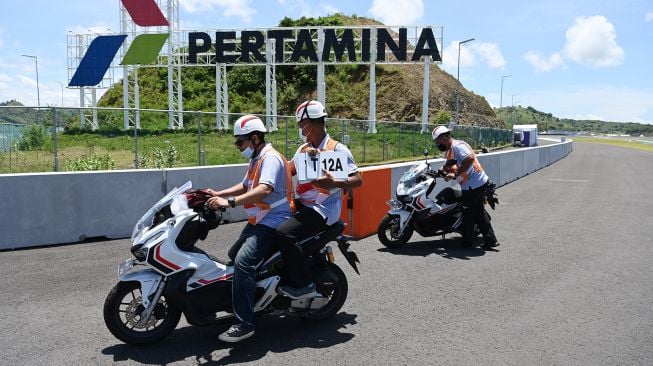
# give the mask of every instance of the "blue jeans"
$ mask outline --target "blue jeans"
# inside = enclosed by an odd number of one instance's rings
[[[247,224],[243,230],[239,238],[229,251],[229,255],[234,261],[234,274],[232,292],[232,299],[235,318],[237,323],[252,326],[254,325],[254,314],[256,279],[256,267],[263,259],[275,250],[276,234],[276,230],[263,225],[255,225]]]

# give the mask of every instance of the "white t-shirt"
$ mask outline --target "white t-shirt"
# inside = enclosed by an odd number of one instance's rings
[[[463,141],[455,140],[452,143],[452,147],[455,159],[458,166],[462,165],[464,159],[471,155],[474,157],[474,163],[470,165],[466,172],[467,174],[467,180],[461,183],[461,188],[464,190],[470,189],[475,189],[485,184],[489,179],[476,158],[474,153],[471,149],[468,144]]]
[[[342,199],[342,189],[338,189],[335,193],[331,194],[326,200],[321,203],[317,203],[300,201],[304,206],[309,207],[313,209],[326,219],[326,224],[331,225],[338,221],[341,213]],[[358,172],[358,168],[351,152],[347,147],[347,146],[338,142],[333,151],[346,152],[347,156],[348,171],[350,175]],[[331,136],[327,134],[318,147],[315,147],[319,150],[323,150]],[[301,153],[302,145],[297,150],[293,158],[296,167],[298,156]]]
[[[286,198],[286,181],[287,177],[285,168],[283,158],[280,154],[268,153],[265,158],[262,164],[260,173],[259,184],[265,184],[271,186],[273,190],[270,194],[261,200],[263,203],[270,204],[274,203],[282,199]],[[258,224],[261,224],[275,229],[283,222],[292,216],[288,201],[271,209]],[[272,149],[271,143],[267,143],[266,145],[256,157],[250,160],[250,167],[254,167],[260,158],[268,149]],[[246,188],[248,184],[248,178],[246,173],[242,183]]]

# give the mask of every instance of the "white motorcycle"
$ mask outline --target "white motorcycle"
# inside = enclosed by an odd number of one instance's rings
[[[442,170],[432,170],[426,159],[425,161],[417,163],[404,173],[400,179],[396,191],[396,199],[391,199],[387,203],[391,208],[379,224],[377,235],[382,244],[389,248],[399,248],[409,241],[414,231],[425,237],[441,235],[444,240],[446,233],[461,232],[462,214],[465,209],[461,202],[462,192],[459,185],[442,189],[434,198],[429,197],[436,186],[436,178],[443,178]],[[494,210],[494,205],[498,202],[495,191],[496,186],[491,182],[486,192],[486,201]],[[481,234],[475,225],[474,231],[476,235]]]
[[[173,190],[146,212],[136,225],[131,236],[133,258],[128,259],[118,267],[119,281],[108,294],[104,306],[104,321],[111,333],[123,342],[131,344],[148,344],[158,341],[175,329],[182,313],[190,325],[206,325],[232,321],[232,292],[233,266],[210,255],[195,246],[198,240],[206,238],[208,231],[218,227],[222,219],[222,214],[208,209],[205,202],[209,196],[201,191],[188,191],[193,187],[190,181],[182,186]],[[341,235],[345,224],[338,222],[319,234],[301,241],[318,294],[313,298],[294,300],[277,293],[277,288],[285,284],[283,260],[279,252],[273,253],[262,262],[257,269],[257,279],[255,313],[260,314],[279,312],[316,320],[324,319],[335,315],[344,304],[348,291],[347,279],[344,273],[335,263],[332,248],[326,244],[335,240],[340,250],[357,273],[357,255],[349,249],[351,237]]]

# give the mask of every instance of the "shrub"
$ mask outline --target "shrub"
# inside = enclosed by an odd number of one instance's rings
[[[174,167],[178,157],[178,152],[175,146],[171,145],[164,150],[158,148],[154,148],[152,152],[151,157],[147,154],[139,155],[139,168],[155,168],[159,169],[166,168],[170,168]]]
[[[450,111],[442,110],[438,112],[436,116],[435,121],[438,124],[447,124],[452,118],[450,113],[448,112]]]
[[[84,171],[107,170],[111,170],[114,168],[115,164],[114,160],[107,154],[103,155],[98,155],[95,154],[91,155],[82,155],[82,156],[66,162],[65,166],[65,170],[70,171]]]
[[[41,150],[45,147],[46,142],[49,138],[49,134],[45,126],[37,125],[32,125],[28,128],[26,128],[22,136],[16,145],[17,149],[22,151]]]

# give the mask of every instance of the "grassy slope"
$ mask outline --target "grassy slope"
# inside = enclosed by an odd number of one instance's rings
[[[609,122],[594,120],[580,120],[564,119],[558,118],[549,113],[538,111],[531,107],[524,108],[520,106],[513,107],[505,107],[495,110],[498,118],[504,121],[509,125],[516,124],[537,124],[541,131],[552,130],[578,131],[608,134],[611,133],[637,135],[643,134],[647,136],[653,136],[653,125],[624,122]]]

